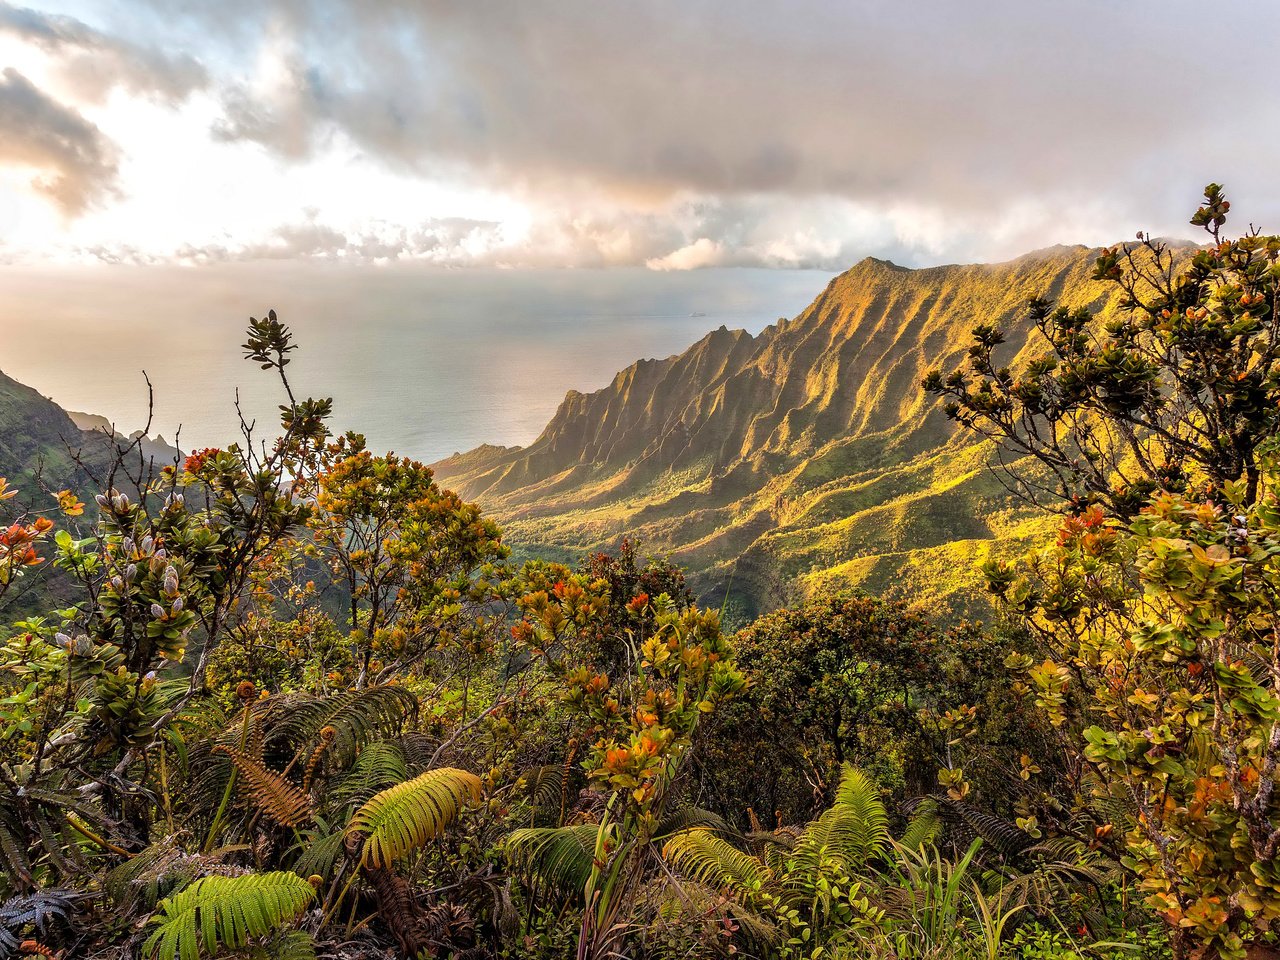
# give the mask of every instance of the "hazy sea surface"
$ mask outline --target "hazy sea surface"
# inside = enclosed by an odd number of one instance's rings
[[[811,271],[724,269],[664,273],[635,269],[557,271],[437,270],[405,265],[381,267],[314,263],[260,262],[187,268],[114,265],[43,269],[0,267],[0,370],[70,409],[106,415],[125,433],[145,426],[147,412],[146,371],[155,389],[155,415],[150,431],[172,441],[179,424],[183,449],[224,444],[237,438],[236,391],[248,416],[273,429],[282,395],[269,376],[241,357],[246,320],[273,307],[295,333],[299,346],[288,369],[297,394],[334,397],[336,429],[359,429],[375,450],[388,450],[430,461],[485,443],[524,445],[535,439],[569,389],[588,392],[606,385],[617,371],[641,358],[676,354],[721,324],[755,333],[781,316],[794,317],[822,290],[830,275]]]

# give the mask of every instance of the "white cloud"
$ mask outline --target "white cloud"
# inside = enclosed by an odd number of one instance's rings
[[[1140,228],[1182,235],[1199,189],[1209,179],[1227,182],[1237,209],[1280,229],[1280,198],[1269,176],[1280,155],[1280,104],[1259,84],[1223,96],[1212,77],[1169,65],[1199,54],[1200,6],[1190,0],[1071,0],[1068,8],[1001,0],[977,6],[930,0],[914,4],[686,0],[439,3],[261,0],[201,4],[153,0],[74,0],[78,18],[0,4],[0,53],[59,113],[63,139],[49,109],[21,142],[44,145],[0,156],[0,240],[7,258],[143,260],[279,259],[414,260],[445,265],[695,268],[714,264],[839,268],[869,253],[911,263],[996,258],[1059,242],[1111,242]],[[1280,9],[1224,0],[1215,41],[1240,61],[1266,57]]]
[[[651,258],[645,261],[647,268],[654,270],[686,270],[712,266],[723,265],[725,258],[725,249],[720,243],[705,237],[701,237],[692,243],[682,247],[662,257]]]

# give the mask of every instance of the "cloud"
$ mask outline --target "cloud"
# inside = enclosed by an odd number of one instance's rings
[[[193,91],[207,85],[209,77],[202,64],[188,54],[173,55],[95,29],[74,18],[15,6],[0,0],[0,33],[6,33],[56,56],[59,61],[59,73],[78,98],[91,102],[101,102],[110,90],[120,86],[133,94],[142,94],[173,104],[181,102]]]
[[[725,257],[725,249],[719,242],[703,237],[662,257],[648,258],[645,265],[650,269],[662,271],[669,270],[687,270],[723,264]]]
[[[963,259],[980,242],[993,259],[1012,257],[1053,243],[1037,230],[1047,211],[1017,209],[1007,218],[981,220],[981,229],[934,216],[912,205],[876,210],[837,197],[793,198],[781,204],[767,194],[735,198],[686,197],[655,209],[636,210],[610,206],[603,201],[541,209],[520,227],[504,221],[461,217],[430,218],[407,224],[378,220],[346,225],[327,218],[320,209],[235,242],[186,242],[172,249],[144,249],[125,243],[100,243],[80,248],[79,255],[108,262],[205,264],[227,262],[308,260],[353,263],[413,262],[444,267],[556,268],[598,268],[641,265],[656,271],[683,271],[714,267],[755,267],[841,271],[871,251],[909,266]],[[1097,212],[1087,205],[1072,215],[1060,215],[1059,224],[1069,240],[1100,244],[1117,240],[1116,235],[1089,227]]]
[[[979,5],[930,0],[909,5],[878,0],[859,3],[661,0],[641,4],[587,0],[518,3],[231,3],[214,7],[199,29],[260,37],[258,74],[236,80],[226,91],[218,136],[254,141],[293,160],[324,149],[336,132],[386,164],[427,174],[460,176],[537,196],[603,189],[622,204],[663,203],[675,196],[834,196],[867,203],[927,203],[960,218],[1051,191],[1069,202],[1105,193],[1126,213],[1157,208],[1167,199],[1159,183],[1196,188],[1210,177],[1245,172],[1260,186],[1280,147],[1274,134],[1280,103],[1260,84],[1222,96],[1219,80],[1193,66],[1203,55],[1200,7],[1192,2],[1077,0],[1066,6],[995,0]],[[1227,0],[1213,39],[1236,60],[1264,62],[1280,21],[1280,9]],[[1234,139],[1245,127],[1255,131],[1254,156],[1243,164]]]
[[[1143,228],[1158,234],[1191,234],[1186,221],[1204,182],[1226,182],[1236,206],[1265,227],[1280,229],[1280,197],[1270,182],[1280,157],[1280,102],[1264,84],[1233,84],[1203,64],[1215,54],[1240,63],[1269,63],[1280,6],[1220,0],[1210,41],[1199,0],[1071,0],[1067,3],[841,0],[520,0],[218,0],[87,0],[93,25],[0,2],[0,29],[50,53],[59,75],[89,98],[111,88],[182,108],[199,142],[177,144],[166,158],[192,157],[192,190],[127,178],[167,135],[136,111],[120,123],[126,185],[181,204],[229,168],[244,176],[219,182],[243,203],[183,221],[185,252],[159,249],[146,216],[121,214],[118,244],[102,229],[81,243],[110,257],[413,260],[442,264],[608,266],[627,264],[670,270],[725,265],[839,268],[870,253],[911,264],[1004,257],[1057,242],[1110,243]],[[85,111],[116,138],[106,115]],[[391,185],[404,183],[404,209]]]
[[[115,148],[99,129],[73,109],[51,98],[13,68],[5,68],[0,74],[0,164],[35,169],[38,173],[32,184],[35,189],[51,198],[67,216],[75,216],[114,194],[118,169]]]

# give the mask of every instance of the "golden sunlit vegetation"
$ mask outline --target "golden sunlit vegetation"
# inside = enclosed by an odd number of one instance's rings
[[[610,546],[625,531],[685,566],[698,594],[719,606],[728,592],[730,616],[739,623],[783,603],[834,589],[863,589],[948,615],[988,615],[974,563],[990,555],[1013,556],[1046,528],[987,468],[999,459],[994,445],[977,436],[952,434],[941,411],[918,387],[929,368],[962,359],[974,324],[1003,323],[1014,345],[1028,343],[1027,300],[1045,294],[1106,317],[1116,315],[1122,294],[1091,279],[1098,250],[1058,246],[1007,263],[908,270],[870,257],[839,276],[795,320],[781,321],[753,338],[741,331],[714,331],[679,357],[641,362],[620,373],[610,386],[590,396],[571,392],[540,438],[527,448],[482,448],[435,465],[440,481],[483,502],[517,544],[539,544],[540,556],[572,557]]]

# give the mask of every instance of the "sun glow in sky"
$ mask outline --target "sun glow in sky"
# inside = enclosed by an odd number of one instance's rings
[[[1207,180],[1226,181],[1238,203],[1264,222],[1280,210],[1269,180],[1277,158],[1280,102],[1263,67],[1280,34],[1280,6],[1231,0],[1212,8],[1183,0],[955,3],[951,0],[834,2],[341,2],[337,0],[38,2],[31,9],[0,0],[0,256],[6,263],[112,261],[179,263],[266,259],[404,260],[451,266],[643,266],[659,270],[741,265],[838,269],[868,253],[911,263],[998,258],[1057,242],[1111,242],[1144,228],[1186,234],[1185,217]],[[1252,63],[1259,67],[1248,85],[1230,82]]]

